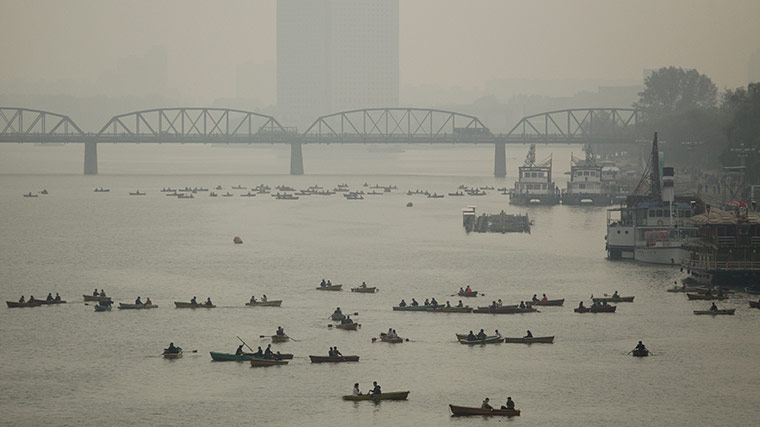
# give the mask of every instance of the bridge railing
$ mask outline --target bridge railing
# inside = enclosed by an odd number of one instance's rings
[[[52,138],[71,137],[82,137],[86,135],[69,117],[64,115],[46,111],[12,107],[0,107],[0,137],[6,139],[12,137],[16,137],[24,139],[33,139],[37,138],[43,140]]]
[[[639,110],[627,108],[586,108],[584,109],[572,109],[552,111],[524,117],[504,136],[508,138],[539,138],[549,139],[594,138],[629,138],[638,132],[638,122],[641,114]]]

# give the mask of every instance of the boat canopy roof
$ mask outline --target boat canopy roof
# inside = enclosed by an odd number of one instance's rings
[[[692,217],[692,221],[697,225],[736,225],[740,223],[745,224],[760,224],[760,213],[752,211],[737,212],[733,211],[726,211],[718,209],[711,209],[709,213],[706,212]]]

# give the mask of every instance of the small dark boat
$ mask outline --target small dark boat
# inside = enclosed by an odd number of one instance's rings
[[[338,285],[320,286],[316,288],[317,290],[332,291],[341,291],[342,289],[342,284],[336,284]]]
[[[377,288],[375,287],[358,287],[354,288],[350,288],[352,292],[363,293],[373,293],[377,292]]]
[[[473,310],[473,313],[500,314],[513,314],[526,313],[537,312],[538,310],[534,308],[530,307],[523,308],[515,307],[507,307],[503,306],[494,308],[490,307],[484,309],[480,308]]]
[[[175,359],[182,358],[183,354],[182,350],[180,349],[179,348],[180,351],[176,353],[169,353],[165,352],[162,354],[163,358],[168,359]]]
[[[687,293],[687,296],[689,300],[723,300],[728,299],[728,296],[724,295],[719,295],[696,293],[698,294]]]
[[[217,306],[215,305],[208,305],[204,303],[192,304],[194,303],[188,302],[178,302],[174,302],[176,308],[214,308]]]
[[[474,345],[479,345],[501,343],[504,341],[504,338],[500,336],[487,336],[486,338],[473,340],[468,340],[466,335],[461,334],[457,334],[457,339],[461,344]]]
[[[214,352],[210,352],[213,361],[245,361],[250,360],[254,357],[253,353],[244,353],[241,355],[237,355],[230,353]],[[284,360],[288,360],[293,358],[293,354],[280,354],[279,358]]]
[[[42,304],[39,300],[35,300],[31,302],[23,302],[23,303],[16,301],[6,301],[8,307],[10,308],[31,307],[36,307],[41,305]]]
[[[471,313],[473,310],[473,308],[468,306],[462,307],[450,307],[441,306],[434,308],[428,308],[426,311],[436,313]]]
[[[112,311],[111,310],[111,305],[95,305],[94,308],[96,312]]]
[[[84,295],[83,296],[85,302],[90,301],[94,301],[98,302],[103,301],[111,301],[111,297],[104,296]]]
[[[500,409],[486,409],[475,407],[468,407],[458,406],[450,404],[449,406],[453,416],[474,416],[478,415],[483,416],[505,416],[509,417],[514,416],[520,416],[520,410],[514,409],[508,409],[504,410]]]
[[[434,308],[430,305],[420,305],[416,306],[408,305],[406,306],[395,306],[393,307],[393,311],[427,311]]]
[[[271,338],[272,342],[275,343],[281,343],[289,341],[289,336],[285,335],[272,335]]]
[[[42,305],[53,305],[64,304],[68,302],[65,300],[57,300],[59,301],[53,300],[36,300],[34,301]]]
[[[604,296],[606,297],[594,297],[593,296],[592,301],[597,302],[606,302],[608,303],[613,302],[617,303],[622,302],[633,302],[634,298],[634,296],[630,296],[614,297],[612,296],[608,297]]]
[[[340,324],[336,325],[336,328],[345,330],[356,331],[360,325],[361,324],[355,323],[347,323],[345,324]]]
[[[248,306],[259,306],[276,307],[280,307],[282,302],[282,300],[273,300],[269,301],[257,301],[253,302],[253,303],[249,302],[244,305]]]
[[[478,296],[478,292],[476,291],[468,291],[470,292],[464,291],[459,291],[458,294],[458,296],[465,297],[476,297]]]
[[[646,349],[636,349],[632,350],[632,355],[635,357],[646,357],[649,355],[649,351]]]
[[[527,304],[541,306],[562,306],[564,303],[564,299],[556,299],[554,300],[540,300],[535,302],[525,303]]]
[[[354,362],[359,362],[359,355],[339,356],[320,356],[310,355],[311,363],[331,363]]]
[[[589,313],[587,312],[596,313],[614,313],[617,307],[612,305],[591,305],[593,306],[580,308],[580,307],[574,309],[574,312],[579,313]]]
[[[367,394],[355,396],[353,395],[343,395],[343,400],[355,401],[372,400],[374,401],[379,400],[406,400],[409,393],[409,391],[401,391],[399,392],[391,392],[376,394]]]
[[[266,359],[258,358],[251,358],[250,361],[252,367],[259,367],[274,366],[287,365],[289,361],[285,360]]]
[[[380,339],[382,342],[395,343],[403,343],[404,339],[400,337],[390,337],[385,333],[381,333],[380,335]]]
[[[749,301],[749,304],[750,308],[760,308],[760,301]]]
[[[521,343],[525,344],[540,343],[553,343],[554,340],[554,336],[548,336],[544,337],[536,337],[508,338],[510,337],[505,338],[505,343]]]
[[[695,315],[734,315],[735,313],[735,309],[720,309],[718,310],[695,310],[693,311]]]
[[[147,309],[158,308],[158,305],[152,304],[135,304],[119,303],[119,309]]]

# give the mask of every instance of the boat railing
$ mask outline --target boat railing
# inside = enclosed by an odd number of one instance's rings
[[[683,260],[682,266],[690,269],[713,270],[745,270],[760,271],[760,261],[710,261],[688,260]]]

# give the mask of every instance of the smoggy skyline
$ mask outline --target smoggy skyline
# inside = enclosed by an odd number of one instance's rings
[[[710,76],[720,89],[747,85],[749,58],[760,49],[760,32],[754,19],[760,15],[760,3],[752,0],[718,1],[674,1],[606,2],[589,0],[524,2],[508,1],[400,0],[400,81],[402,102],[409,102],[409,88],[432,86],[481,96],[489,82],[526,79],[554,81],[569,80],[604,81],[623,84],[641,82],[644,70],[671,65],[698,70]],[[267,105],[275,102],[276,24],[276,1],[154,1],[108,2],[85,0],[32,2],[4,0],[0,17],[0,53],[4,63],[0,77],[0,93],[80,94],[113,96],[167,94],[192,102],[207,103],[220,98],[251,97]]]

